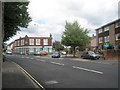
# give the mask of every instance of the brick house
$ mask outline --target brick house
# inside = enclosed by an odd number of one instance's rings
[[[102,26],[97,29],[96,28],[96,32],[97,46],[100,48],[98,49],[103,49],[103,45],[104,43],[108,43],[114,46],[115,47],[120,44],[120,37],[119,39],[120,35],[120,19],[118,19],[114,21]]]
[[[120,18],[107,24],[102,26],[97,29],[96,30],[96,34],[97,44],[98,50],[99,50],[103,51],[105,59],[110,60],[119,60],[120,56]],[[109,49],[111,48],[106,49],[105,44],[107,44],[113,48]]]
[[[50,33],[50,37],[29,37],[26,35],[25,37],[21,38],[21,37],[8,45],[8,48],[11,48],[13,54],[34,54],[41,51],[47,51],[48,53],[52,53],[52,36]]]
[[[90,36],[89,42],[90,40],[90,44],[87,46],[86,47],[86,51],[90,50],[95,51],[96,49],[97,42],[96,41],[96,35],[93,34],[91,38]]]

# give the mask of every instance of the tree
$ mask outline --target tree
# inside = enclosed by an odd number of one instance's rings
[[[17,31],[20,31],[21,27],[23,28],[27,28],[28,24],[31,20],[31,17],[30,19],[29,14],[27,10],[28,8],[27,7],[29,3],[30,2],[5,2],[4,5],[4,41],[3,39],[4,42],[8,40],[9,40],[9,38],[16,34]]]
[[[64,50],[64,48],[61,43],[62,42],[56,41],[54,42],[53,43],[53,48],[57,51]]]
[[[77,46],[81,47],[86,46],[89,42],[89,36],[87,34],[90,32],[86,29],[82,28],[81,27],[78,23],[77,21],[72,22],[74,23],[66,22],[65,28],[65,32],[63,32],[62,39],[62,41],[61,41],[63,45],[70,46],[73,48],[73,53],[74,51],[73,55],[75,58],[75,49]]]

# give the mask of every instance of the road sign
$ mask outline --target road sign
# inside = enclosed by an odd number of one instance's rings
[[[103,46],[105,47],[109,47],[111,45],[108,43],[104,43]]]

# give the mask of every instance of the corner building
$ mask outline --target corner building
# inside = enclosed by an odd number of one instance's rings
[[[52,53],[52,36],[50,33],[50,37],[29,37],[26,35],[25,37],[21,38],[21,37],[8,45],[8,48],[11,49],[13,54],[34,54],[41,51],[47,51],[48,53]]]

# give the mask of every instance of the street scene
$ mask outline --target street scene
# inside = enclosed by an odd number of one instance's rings
[[[45,0],[35,0],[37,1],[28,0],[27,2],[23,0],[24,1],[12,2],[0,1],[0,21],[1,19],[0,28],[0,37],[1,35],[0,43],[1,47],[0,57],[1,74],[0,74],[2,85],[2,90],[11,88],[18,89],[34,89],[43,90],[72,89],[83,89],[87,88],[95,89],[104,89],[119,90],[119,74],[120,48],[120,0],[111,0],[111,3],[107,0],[100,0],[96,1],[94,0],[90,1],[82,0],[53,0],[49,1]],[[103,5],[103,7],[100,6]]]
[[[39,82],[45,88],[87,88],[117,88],[118,86],[118,62],[108,62],[110,61],[99,63],[101,62],[91,62],[87,60],[70,60],[66,58],[59,58],[42,57],[38,57],[19,55],[7,55],[6,58],[10,61],[14,62],[21,66],[23,68]],[[3,81],[4,79],[4,72],[3,74]],[[3,82],[3,86],[4,88],[4,84]],[[4,71],[4,68],[3,69]]]

